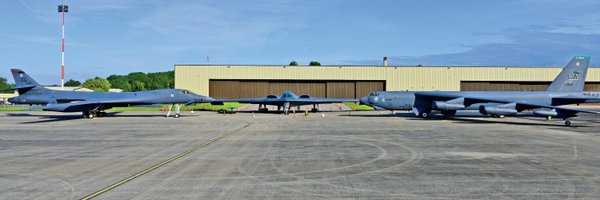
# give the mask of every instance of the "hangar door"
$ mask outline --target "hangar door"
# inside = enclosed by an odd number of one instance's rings
[[[307,94],[313,97],[346,98],[359,98],[368,95],[370,92],[378,90],[385,90],[385,81],[332,81],[310,80],[209,80],[209,95],[214,98],[243,98],[264,97],[271,94],[278,95],[288,90],[300,95]]]
[[[543,91],[549,86],[551,82],[525,82],[503,81],[461,81],[461,91]],[[586,82],[584,89],[586,91],[600,91],[600,82]]]

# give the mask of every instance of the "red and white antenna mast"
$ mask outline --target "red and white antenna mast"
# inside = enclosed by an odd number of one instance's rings
[[[64,51],[65,47],[64,42],[64,30],[65,21],[64,23],[65,13],[68,12],[68,5],[58,5],[58,12],[62,14],[62,37],[61,56],[61,90],[64,90]]]

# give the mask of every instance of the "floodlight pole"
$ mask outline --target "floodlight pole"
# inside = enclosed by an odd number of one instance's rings
[[[61,90],[64,90],[64,51],[65,47],[64,42],[64,36],[65,24],[64,20],[65,16],[65,13],[68,12],[68,5],[58,5],[58,13],[59,11],[62,15],[62,36],[61,55]]]

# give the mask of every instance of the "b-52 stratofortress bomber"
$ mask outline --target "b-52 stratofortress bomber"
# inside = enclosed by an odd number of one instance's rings
[[[23,71],[19,69],[11,69],[16,85],[13,89],[18,90],[19,96],[11,98],[8,101],[15,104],[41,104],[44,111],[73,112],[82,112],[82,117],[87,118],[102,117],[107,115],[105,110],[115,107],[123,107],[143,105],[164,104],[171,104],[166,117],[169,117],[172,107],[176,106],[175,118],[180,118],[180,104],[190,105],[195,103],[210,102],[214,100],[210,97],[195,94],[187,90],[175,89],[165,89],[137,92],[93,92],[71,91],[63,91],[51,90],[43,87],[30,77]]]
[[[585,113],[600,114],[600,112],[581,109],[562,107],[560,105],[600,102],[600,92],[583,91],[590,58],[589,56],[575,56],[547,88],[545,91],[376,91],[367,96],[361,98],[361,103],[389,110],[412,110],[414,114],[422,118],[427,118],[432,110],[439,110],[444,116],[454,116],[458,110],[478,110],[481,114],[502,117],[509,115],[513,115],[525,110],[532,110],[535,115],[549,118],[564,118],[566,127],[572,123],[567,118],[575,117],[577,113]]]

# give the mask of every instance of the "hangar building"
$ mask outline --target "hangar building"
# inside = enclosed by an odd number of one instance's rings
[[[264,97],[271,94],[279,95],[286,90],[292,91],[299,95],[306,94],[317,97],[356,98],[368,95],[372,91],[378,90],[395,91],[409,90],[414,91],[427,91],[442,90],[446,91],[489,90],[510,90],[519,91],[544,90],[557,75],[563,67],[516,67],[460,66],[329,66],[235,65],[175,65],[175,88],[187,89],[199,94],[208,95],[215,98],[235,98]],[[592,91],[600,91],[600,68],[589,67],[585,90]]]

